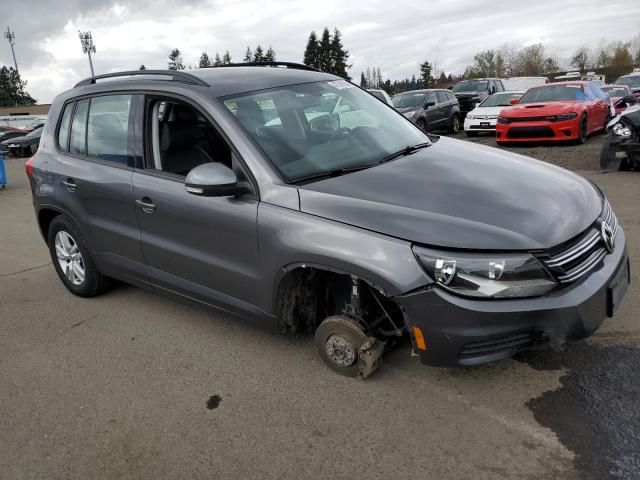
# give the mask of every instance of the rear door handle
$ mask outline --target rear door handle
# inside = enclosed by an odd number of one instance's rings
[[[73,192],[76,190],[77,186],[73,179],[72,178],[68,178],[62,182],[66,187],[69,192]]]
[[[146,213],[150,214],[154,212],[156,205],[152,203],[151,199],[147,197],[143,197],[143,199],[135,201],[138,206]]]

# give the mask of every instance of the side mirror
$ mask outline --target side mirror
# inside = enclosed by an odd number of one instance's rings
[[[220,163],[212,162],[200,165],[192,169],[188,174],[185,180],[185,187],[187,192],[199,196],[218,197],[237,196],[250,191],[245,187],[238,185],[236,174],[228,167]]]
[[[425,108],[432,107],[430,106],[434,106],[437,104],[433,101],[427,101],[429,102],[425,102],[424,107]]]
[[[627,95],[622,98],[622,102],[626,103],[628,105],[633,105],[637,103],[638,101],[637,97],[634,95]]]
[[[517,104],[519,99],[513,98],[511,99],[510,100],[510,104],[513,105]]]

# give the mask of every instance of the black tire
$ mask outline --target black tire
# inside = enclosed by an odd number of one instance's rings
[[[358,352],[367,339],[367,337],[362,328],[356,321],[348,317],[342,316],[331,316],[323,320],[316,330],[315,335],[315,345],[319,355],[327,367],[339,374],[343,376],[354,378],[358,376],[359,368],[359,361]],[[339,355],[340,350],[337,348],[333,348],[333,358],[328,354],[330,340],[332,345],[336,342],[343,342],[348,348]],[[347,365],[339,365],[334,358],[340,358],[341,354]],[[347,360],[353,359],[352,363]]]
[[[467,137],[478,137],[478,133],[480,132],[472,131],[465,131]]]
[[[70,292],[78,296],[88,298],[96,296],[104,292],[110,287],[111,283],[110,279],[101,274],[98,270],[93,259],[93,255],[86,239],[83,235],[79,228],[72,219],[65,215],[59,215],[52,220],[49,229],[47,242],[54,267],[61,281]],[[65,274],[60,264],[56,251],[56,247],[55,243],[57,234],[62,231],[66,232],[71,238],[77,246],[80,253],[84,271],[84,280],[79,284],[73,283]]]
[[[416,126],[422,130],[426,132],[427,130],[427,125],[425,121],[426,120],[420,119],[416,121]]]
[[[625,171],[630,169],[630,163],[628,159],[622,159],[617,157],[616,154],[615,149],[611,147],[612,139],[609,135],[604,142],[600,154],[600,168],[604,171],[608,172],[621,171]]]
[[[452,116],[449,127],[449,133],[455,134],[459,133],[461,124],[460,116],[457,113]]]
[[[588,135],[588,120],[586,115],[582,115],[582,116],[579,123],[578,138],[576,141],[577,144],[583,144],[586,142]]]

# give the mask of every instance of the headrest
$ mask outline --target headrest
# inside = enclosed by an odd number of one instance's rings
[[[262,111],[258,105],[255,101],[246,101],[242,102],[237,102],[237,116],[245,126],[252,126],[256,124],[260,126],[265,125],[265,119]]]
[[[166,151],[180,149],[189,146],[194,146],[197,142],[196,127],[192,124],[177,123],[175,122],[170,122],[163,125],[162,129],[161,142],[160,147],[162,151]]]

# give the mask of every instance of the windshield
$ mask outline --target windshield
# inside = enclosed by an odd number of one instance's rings
[[[628,76],[619,77],[615,83],[618,85],[626,85],[632,88],[640,88],[640,75],[630,75]]]
[[[517,92],[509,92],[507,93],[498,93],[486,98],[483,102],[480,103],[479,107],[494,107],[511,106],[510,99],[517,99],[521,97],[523,93]]]
[[[429,142],[428,137],[408,121],[366,92],[343,80],[292,85],[224,98],[224,104],[253,138],[287,181],[295,181],[304,177],[376,164],[388,156],[406,147]],[[329,104],[334,106],[332,110],[326,111]]]
[[[475,92],[486,91],[488,88],[488,81],[472,80],[466,80],[458,83],[453,87],[452,92]]]
[[[426,96],[426,92],[415,92],[413,93],[406,93],[395,96],[392,100],[393,106],[396,108],[404,108],[417,107],[423,105]]]
[[[522,96],[518,103],[521,104],[541,102],[566,101],[584,101],[586,97],[581,85],[548,85],[550,86],[536,87],[529,90]]]

